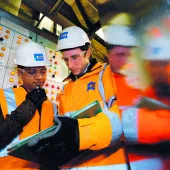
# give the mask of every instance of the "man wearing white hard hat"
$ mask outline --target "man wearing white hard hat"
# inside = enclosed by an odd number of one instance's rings
[[[122,115],[122,121],[123,129],[125,140],[128,144],[132,143],[136,140],[138,144],[137,139],[146,134],[142,134],[145,128],[148,132],[148,126],[144,126],[150,121],[146,122],[144,121],[148,120],[145,115],[146,111],[142,109],[137,109],[132,107],[137,99],[142,94],[141,90],[135,88],[128,85],[126,81],[126,76],[120,72],[121,68],[126,64],[129,57],[130,57],[130,53],[133,48],[137,46],[136,38],[135,38],[134,34],[130,28],[126,26],[116,25],[112,25],[104,30],[104,35],[108,52],[108,59],[112,69],[113,75],[115,79],[116,84],[117,92],[118,105],[121,111]],[[128,158],[130,165],[131,170],[150,170],[152,169],[157,170],[161,170],[163,163],[159,157],[148,156],[147,153],[142,151],[142,148],[139,152],[138,149],[141,147],[136,147],[130,144],[127,149],[128,153]],[[152,138],[150,139],[148,135],[144,137],[149,139],[144,142],[149,142]],[[149,149],[153,149],[148,147],[148,151],[151,155],[155,154],[151,151],[153,150],[149,151]],[[143,124],[143,127],[140,125]]]
[[[108,60],[112,70],[113,76],[115,80],[117,91],[118,105],[121,110],[127,107],[131,106],[135,98],[140,94],[140,90],[130,85],[127,80],[127,76],[122,73],[122,69],[127,65],[129,59],[133,48],[137,47],[137,42],[135,36],[133,32],[129,27],[121,25],[110,25],[105,29],[103,29],[104,38],[106,43],[106,48],[108,52]],[[128,98],[127,98],[123,96],[128,96]]]
[[[129,57],[130,57],[131,53],[131,49],[137,46],[137,42],[133,32],[129,27],[121,25],[109,25],[107,28],[103,29],[104,38],[106,42],[106,47],[108,51],[108,59],[111,66],[112,72],[115,73],[120,74],[122,67],[126,65]]]
[[[14,143],[24,138],[39,132],[40,131],[49,127],[53,124],[53,119],[55,112],[55,105],[48,100],[44,89],[42,88],[46,80],[46,65],[49,65],[49,62],[45,52],[44,48],[38,44],[33,42],[29,42],[20,46],[16,51],[16,62],[18,69],[17,73],[23,84],[22,86],[15,88],[0,89],[0,169],[9,170],[15,169],[24,170],[36,170],[40,169],[39,165],[13,157],[7,155],[7,149]]]
[[[150,75],[152,81],[151,86],[143,92],[142,97],[147,97],[148,101],[155,103],[156,107],[154,110],[150,108],[149,103],[143,108],[138,108],[132,107],[127,109],[123,111],[122,116],[122,122],[124,134],[126,141],[130,144],[136,144],[129,146],[128,151],[134,154],[133,157],[130,154],[131,166],[131,170],[152,170],[150,169],[159,170],[169,170],[170,166],[169,142],[170,140],[170,130],[169,126],[170,122],[170,71],[170,41],[167,37],[154,37],[147,45],[145,54],[144,58],[146,65],[147,70]],[[135,158],[135,153],[138,160],[138,162]]]
[[[66,84],[56,100],[59,102],[59,114],[68,116],[70,111],[71,112],[78,110],[86,106],[96,100],[102,105],[103,109],[101,112],[96,115],[89,118],[75,119],[64,116],[59,116],[55,117],[55,123],[59,124],[61,127],[46,136],[42,135],[41,138],[27,144],[38,151],[40,155],[45,154],[48,150],[48,144],[51,144],[55,146],[60,146],[61,140],[66,154],[64,156],[61,152],[61,148],[60,147],[52,149],[49,159],[56,160],[56,164],[60,165],[62,169],[85,170],[89,169],[104,170],[114,170],[116,169],[127,170],[128,168],[124,154],[124,150],[120,142],[122,134],[122,130],[119,111],[116,101],[115,86],[111,71],[110,66],[98,62],[94,59],[89,60],[92,54],[90,47],[91,43],[86,33],[80,27],[72,26],[63,30],[59,38],[57,46],[57,50],[61,51],[62,54],[62,58],[71,72],[69,76],[65,80]],[[80,151],[88,150],[86,152],[79,153]],[[43,151],[39,149],[43,147]],[[78,153],[79,157],[75,157]],[[66,161],[62,161],[65,157]]]
[[[135,100],[138,98],[141,93],[142,92],[138,89],[129,85],[127,81],[127,76],[123,74],[122,75],[121,69],[126,65],[131,54],[133,48],[137,47],[137,42],[134,34],[131,28],[123,25],[109,25],[107,28],[103,29],[104,38],[106,43],[106,48],[108,52],[108,60],[112,70],[113,77],[115,80],[116,87],[117,91],[117,99],[119,108],[121,112],[122,112],[133,105]],[[133,162],[133,165],[141,159],[134,154],[128,153],[126,155],[130,165],[131,165],[131,167]]]

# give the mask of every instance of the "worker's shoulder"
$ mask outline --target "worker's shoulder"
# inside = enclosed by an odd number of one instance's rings
[[[7,101],[5,100],[7,99],[11,99],[11,96],[14,96],[10,94],[13,92],[12,89],[13,88],[0,88],[0,102],[1,104]],[[13,101],[12,99],[11,101]]]
[[[21,86],[14,86],[12,87],[4,88],[0,88],[0,91],[11,91],[18,90],[22,90],[27,91]]]
[[[100,70],[104,69],[107,64],[107,63],[96,62],[91,69],[91,71],[96,70],[96,69]]]
[[[0,91],[3,91],[5,89],[1,88],[0,87]]]
[[[101,67],[100,72],[102,72],[103,77],[112,78],[113,76],[110,65],[107,63],[101,63]],[[99,74],[100,74],[100,73],[99,72]]]
[[[15,95],[20,96],[26,96],[27,92],[27,90],[22,86],[15,86],[17,87],[12,87],[8,90],[12,92],[13,91]]]
[[[5,92],[11,91],[12,89],[12,87],[7,87],[9,88],[0,88],[0,92],[1,94]]]
[[[4,89],[0,88],[0,101],[4,99],[1,97],[4,97]]]
[[[102,76],[104,72],[110,72],[111,74],[111,71],[110,66],[106,63],[97,62],[91,69],[88,73],[87,71],[88,76],[93,75],[98,75],[102,73]],[[86,75],[85,76],[86,78]]]
[[[111,72],[111,69],[109,64],[107,63],[105,63],[97,62],[92,69],[93,70],[98,69],[99,72],[104,70],[105,71]]]

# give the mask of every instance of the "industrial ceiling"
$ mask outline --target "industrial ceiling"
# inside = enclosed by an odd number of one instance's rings
[[[92,46],[93,54],[98,60],[103,61],[106,59],[107,53],[105,46],[104,40],[97,35],[95,32],[101,28],[101,24],[103,25],[108,24],[110,20],[114,18],[118,14],[124,12],[129,13],[132,17],[132,24],[140,23],[141,18],[145,17],[151,13],[153,8],[158,8],[163,3],[167,2],[167,0],[22,0],[19,9],[18,17],[19,17],[33,25],[38,27],[42,20],[46,16],[52,20],[57,24],[61,25],[64,28],[72,25],[76,25],[84,29],[88,34],[91,39],[92,37]],[[40,19],[39,17],[40,13],[44,14]],[[100,16],[101,18],[101,23],[100,22]],[[53,31],[55,32],[56,27]]]

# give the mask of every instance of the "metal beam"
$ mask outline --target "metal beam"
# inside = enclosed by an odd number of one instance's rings
[[[52,14],[54,11],[54,9],[56,14],[65,2],[64,0],[58,0],[54,6],[52,8],[49,13],[50,14]]]
[[[65,0],[65,2],[71,6],[72,6],[72,4],[77,0]]]
[[[76,25],[80,27],[81,27],[81,24],[77,17],[73,8],[71,8],[73,7],[68,4],[66,2],[59,11],[58,15],[59,14],[60,14],[64,16],[66,18],[73,23],[75,24],[73,25]]]
[[[75,3],[71,4],[73,5],[71,6],[76,16],[83,27],[88,30],[89,24],[88,18],[81,4],[80,0],[76,0]]]
[[[43,14],[43,15],[40,19],[36,25],[37,28],[45,16],[47,16],[51,14],[55,11],[55,15],[56,14],[65,2],[64,0],[58,0],[55,4],[50,10],[50,11],[45,14]]]
[[[94,24],[92,28],[89,29],[89,34],[88,34],[90,39],[92,39],[95,35],[96,31],[97,31],[101,28],[101,24],[99,20],[98,22]]]
[[[37,28],[39,26],[41,22],[44,18],[46,15],[43,14],[43,15],[38,21],[36,25]]]
[[[87,3],[97,12],[98,12],[97,8],[90,2],[88,1],[90,0],[86,0]]]

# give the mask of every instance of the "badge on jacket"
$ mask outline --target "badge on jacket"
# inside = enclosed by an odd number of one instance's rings
[[[87,85],[87,91],[91,90],[95,90],[95,84],[97,83],[93,82],[89,82]]]

